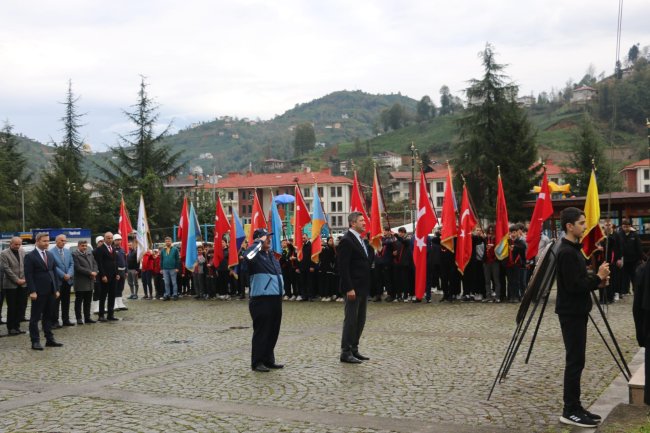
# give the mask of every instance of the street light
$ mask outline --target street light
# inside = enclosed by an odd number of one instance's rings
[[[24,192],[24,188],[19,182],[16,178],[13,181],[15,185],[21,189],[21,194],[22,214],[22,232],[25,232],[26,228],[25,227],[25,207]]]
[[[412,156],[411,161],[411,191],[409,196],[410,200],[411,220],[412,225],[412,229],[414,232],[415,224],[414,218],[415,214],[414,210],[415,204],[415,166],[416,152],[417,150],[412,141],[410,148]]]
[[[70,182],[68,178],[66,181],[67,189],[67,207],[68,215],[67,222],[69,228],[71,224],[71,191],[76,191],[74,182]]]

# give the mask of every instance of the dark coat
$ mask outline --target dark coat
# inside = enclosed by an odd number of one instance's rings
[[[94,281],[91,277],[91,272],[98,272],[97,264],[92,253],[87,250],[84,254],[79,250],[77,250],[72,253],[72,257],[74,262],[75,282],[74,288],[75,292],[85,292],[92,291],[94,287]]]
[[[58,290],[58,280],[55,273],[55,258],[51,252],[46,252],[47,256],[47,266],[41,257],[38,248],[25,255],[25,260],[24,267],[27,286],[30,293],[44,294],[51,293],[56,293]]]
[[[371,282],[370,267],[374,256],[372,248],[366,243],[366,248],[368,256],[354,234],[348,230],[341,240],[337,248],[337,262],[340,278],[340,285],[341,293],[346,293],[353,289],[358,297],[365,297],[369,294]]]
[[[0,253],[0,265],[3,269],[2,288],[7,289],[14,289],[18,287],[16,281],[20,279],[24,279],[24,258],[25,254],[22,248],[19,249],[18,254],[18,260],[10,248],[8,248]]]
[[[98,278],[102,279],[105,275],[109,280],[114,278],[117,274],[116,251],[114,247],[110,253],[108,248],[105,244],[95,250],[96,253],[95,257],[99,271]]]

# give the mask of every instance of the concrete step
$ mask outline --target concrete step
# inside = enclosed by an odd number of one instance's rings
[[[644,395],[645,373],[645,365],[641,364],[636,370],[628,383],[629,395],[629,403],[632,405],[644,405]]]

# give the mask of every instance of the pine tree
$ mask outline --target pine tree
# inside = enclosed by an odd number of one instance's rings
[[[504,74],[505,65],[496,63],[493,47],[489,43],[479,55],[482,60],[484,71],[483,78],[470,80],[470,87],[466,90],[469,105],[463,117],[459,120],[460,140],[456,149],[456,172],[464,174],[470,193],[477,201],[481,215],[493,216],[495,211],[497,185],[497,166],[501,167],[505,195],[509,206],[509,211],[513,219],[527,217],[526,213],[522,210],[521,204],[526,198],[534,183],[534,172],[530,170],[537,158],[536,134],[527,118],[526,113],[516,103],[518,87],[509,81],[509,77]]]
[[[87,177],[82,168],[83,152],[83,143],[79,131],[82,126],[80,122],[84,114],[78,112],[76,107],[80,97],[75,97],[70,79],[65,102],[61,103],[65,106],[65,113],[61,120],[63,124],[63,137],[61,143],[55,143],[55,151],[51,165],[51,169],[44,173],[35,189],[35,212],[31,220],[35,225],[45,227],[84,227],[88,221],[88,207],[90,194],[84,187],[87,181]]]
[[[616,187],[611,168],[604,155],[603,149],[605,145],[602,139],[595,128],[590,115],[585,111],[579,130],[576,135],[575,140],[570,158],[570,167],[576,171],[567,175],[567,181],[571,186],[573,193],[579,196],[586,196],[591,174],[592,164],[597,168],[597,179],[599,192],[607,192]]]
[[[25,172],[26,164],[26,159],[17,149],[19,143],[13,132],[13,126],[6,120],[0,134],[0,230],[7,231],[16,231],[21,225],[22,218],[21,199],[21,189],[26,188],[27,177]]]
[[[171,123],[160,134],[154,131],[160,116],[158,112],[159,107],[148,93],[146,79],[142,76],[136,104],[131,107],[131,111],[123,110],[124,115],[134,125],[134,129],[126,135],[120,135],[118,145],[111,148],[112,158],[106,159],[102,165],[97,165],[104,181],[97,186],[102,197],[101,203],[95,203],[96,226],[102,227],[115,229],[121,191],[127,204],[127,209],[136,210],[142,192],[147,209],[150,226],[172,226],[177,215],[175,206],[177,198],[170,191],[166,191],[163,182],[180,174],[184,164],[180,160],[181,152],[172,152],[171,147],[162,141],[167,136]]]
[[[295,156],[300,156],[314,149],[316,140],[314,128],[312,124],[308,122],[300,124],[295,128],[294,145],[294,152]]]

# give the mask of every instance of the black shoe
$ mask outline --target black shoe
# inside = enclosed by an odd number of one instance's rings
[[[169,301],[170,299],[170,297],[166,296],[164,298],[163,296],[163,301]]]
[[[413,303],[420,303],[423,301],[420,299],[416,299],[411,302]]]
[[[54,340],[48,340],[45,345],[47,347],[62,347],[63,345],[63,344],[58,342]]]
[[[174,296],[173,299],[175,301],[176,301],[180,298],[178,296]]]
[[[366,360],[370,360],[370,358],[362,355],[358,352],[353,352],[352,355],[359,360],[366,361]]]
[[[103,317],[99,317],[98,320],[98,322],[107,322],[107,319]]]
[[[90,319],[86,319],[85,322],[85,324],[92,324],[97,322],[97,321]]]
[[[269,363],[264,363],[265,366],[270,369],[280,369],[284,368],[284,366],[283,364]]]
[[[340,362],[354,364],[360,364],[363,362],[351,354],[341,354],[340,358]]]
[[[34,350],[43,351],[44,349],[40,342],[33,342],[31,346],[32,350]]]
[[[597,427],[598,422],[589,417],[581,410],[577,410],[572,412],[563,412],[562,416],[559,419],[561,423],[569,425],[573,425],[586,428]]]
[[[266,366],[262,363],[261,363],[251,369],[253,369],[253,371],[260,372],[270,372],[271,370]]]
[[[389,296],[388,296],[385,298],[385,302],[391,302],[395,299],[393,297]]]
[[[57,323],[52,325],[52,329],[61,329],[63,326],[61,324]]]
[[[84,324],[83,320],[78,320],[76,321],[77,325],[82,325]]]
[[[114,317],[108,317],[107,320],[110,321],[119,321],[119,319]]]
[[[20,334],[22,333],[15,329],[12,329],[8,331],[8,336],[13,336],[22,335]]]
[[[602,421],[602,417],[601,416],[590,412],[583,408],[581,408],[583,413],[590,418],[598,423],[599,423]]]
[[[66,327],[75,326],[75,324],[68,320],[68,321],[63,322],[63,326],[68,326]]]
[[[26,334],[26,331],[23,330],[19,328],[17,328],[14,330],[20,334]]]
[[[29,319],[28,319],[24,317],[20,319],[20,322],[29,322]]]

